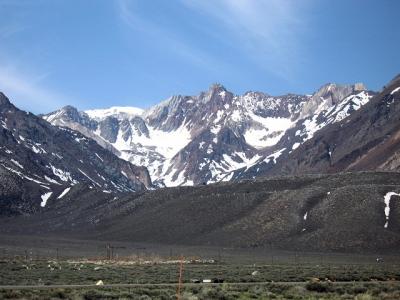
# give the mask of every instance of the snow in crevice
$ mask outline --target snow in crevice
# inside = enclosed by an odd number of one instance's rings
[[[224,111],[222,110],[218,110],[216,116],[216,117],[213,122],[215,124],[219,123],[219,122],[222,118],[224,114]]]
[[[386,221],[384,227],[385,228],[387,228],[389,223],[390,207],[390,203],[392,195],[393,196],[400,196],[400,194],[393,192],[389,192],[384,196],[384,200],[385,206],[384,210]]]
[[[7,123],[6,125],[5,121],[1,120],[2,126],[3,128],[8,130]]]
[[[73,179],[70,173],[71,172],[64,171],[60,169],[57,168],[51,164],[50,163],[50,167],[54,175],[58,177],[61,180],[65,182],[66,182],[70,181],[71,183],[75,184],[79,183],[77,181]]]
[[[32,151],[36,153],[36,154],[47,153],[45,150],[37,145],[31,145],[31,147]]]
[[[286,149],[287,148],[283,148],[281,149],[277,151],[276,151],[270,155],[268,156],[267,157],[264,161],[268,163],[268,162],[273,161],[274,164],[276,164],[276,161],[282,154]]]
[[[285,133],[287,129],[291,128],[295,124],[288,118],[284,118],[262,117],[255,114],[249,111],[247,114],[251,120],[257,124],[257,126],[253,126],[247,129],[244,134],[244,138],[248,144],[258,149],[272,146],[278,143],[279,141]]]
[[[71,187],[69,187],[65,189],[57,198],[57,199],[61,199],[62,198],[70,191]]]
[[[191,140],[191,135],[189,130],[188,130],[184,121],[180,127],[176,130],[168,132],[163,130],[155,129],[154,127],[148,126],[149,134],[149,138],[144,135],[130,135],[125,141],[124,136],[124,132],[121,130],[119,131],[116,142],[112,144],[114,147],[120,151],[124,151],[129,152],[138,145],[144,146],[150,148],[167,159],[171,158],[188,144]]]
[[[49,198],[51,197],[52,193],[53,192],[48,192],[42,195],[41,196],[42,201],[40,205],[41,207],[45,207]]]
[[[99,187],[101,187],[101,185],[94,180],[84,172],[80,169],[78,167],[78,171],[80,172],[87,178],[92,182],[98,186]]]
[[[298,148],[301,144],[297,142],[292,145],[292,150],[294,150]]]
[[[95,154],[103,163],[104,160],[96,153]]]
[[[40,185],[44,185],[45,186],[49,184],[41,181],[35,179],[22,173],[22,172],[15,170],[3,164],[0,165],[3,167],[10,172],[11,172],[17,175],[21,178],[37,183]],[[37,176],[37,177],[41,178],[38,176]]]
[[[22,169],[24,169],[24,168],[19,162],[14,159],[11,159],[11,163],[12,162],[17,166]]]
[[[393,90],[392,91],[390,94],[392,95],[399,91],[400,91],[400,87],[398,87]]]
[[[250,158],[247,158],[246,154],[243,152],[236,152],[231,155],[223,154],[223,160],[219,166],[224,172],[224,173],[228,173],[245,167],[248,169],[249,168],[255,164],[260,160],[261,156],[259,155],[258,154]],[[216,165],[218,165],[217,162]]]
[[[58,185],[62,185],[55,180],[45,175],[44,177],[45,179],[46,180],[51,183],[57,184]]]

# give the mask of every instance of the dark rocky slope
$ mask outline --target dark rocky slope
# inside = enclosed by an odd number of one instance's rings
[[[389,192],[400,193],[400,173],[350,173],[330,175],[319,175],[250,180],[236,183],[222,183],[205,186],[168,188],[149,192],[115,196],[105,195],[99,190],[89,190],[82,186],[73,187],[83,197],[72,197],[50,202],[46,210],[37,215],[26,218],[17,218],[10,222],[2,220],[0,232],[4,233],[50,235],[58,233],[68,236],[86,239],[113,240],[170,244],[208,245],[242,247],[271,247],[291,250],[370,251],[396,249],[400,244],[400,204],[398,196],[392,196],[389,206],[390,214],[387,228],[384,227],[386,222],[384,197]]]
[[[284,161],[275,167],[272,173],[318,173],[366,170],[400,170],[400,77],[398,76],[387,85],[379,94],[374,97],[362,108],[340,122],[326,127],[320,131],[310,140],[301,146]]]
[[[152,185],[146,168],[135,166],[119,158],[99,145],[94,141],[73,130],[55,127],[41,118],[29,113],[20,110],[11,103],[4,94],[0,93],[0,214],[5,215],[34,212],[46,205],[46,201],[57,198],[65,189],[79,183],[84,183],[88,186],[100,188],[104,193],[134,191],[141,191]]]

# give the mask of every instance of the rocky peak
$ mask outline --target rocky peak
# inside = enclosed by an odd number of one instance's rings
[[[247,97],[260,98],[264,98],[269,97],[269,94],[263,92],[255,91],[246,91],[243,95],[243,97]]]
[[[367,90],[367,87],[362,83],[355,83],[354,86],[354,90],[357,91],[363,91]]]
[[[74,121],[78,121],[80,119],[80,115],[77,109],[78,108],[76,108],[72,106],[69,105],[65,106],[60,110],[63,114],[64,115],[69,119]]]
[[[213,83],[209,88],[209,90],[207,91],[214,93],[218,93],[224,91],[226,92],[227,91],[226,89],[222,84],[218,83]]]
[[[346,97],[352,93],[359,91],[366,90],[366,88],[363,83],[358,83],[351,85],[343,85],[332,83],[328,83],[320,88],[315,94],[314,92],[313,98],[318,98],[318,97],[326,99],[329,98],[332,100],[332,104],[335,104]]]
[[[0,105],[9,105],[10,103],[9,99],[3,94],[5,93],[0,92]]]
[[[315,92],[312,96],[308,102],[304,105],[302,110],[300,114],[300,118],[304,118],[313,114],[318,113],[335,105],[350,95],[367,89],[362,83],[358,83],[351,85],[344,85],[332,83],[324,84],[317,92]]]
[[[233,94],[227,90],[224,86],[218,83],[213,83],[206,92],[204,92],[200,93],[199,97],[202,101],[200,103],[205,104],[209,102],[228,102],[233,98]]]
[[[119,123],[118,119],[114,117],[108,116],[108,117],[99,123],[100,136],[106,140],[112,143],[116,142],[119,129]]]

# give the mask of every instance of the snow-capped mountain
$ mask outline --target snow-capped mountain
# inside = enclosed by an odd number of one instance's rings
[[[255,176],[260,171],[275,163],[278,158],[286,155],[313,136],[315,132],[327,125],[341,120],[368,102],[371,95],[362,84],[350,85],[327,84],[312,95],[301,95],[289,94],[281,96],[272,96],[259,92],[248,92],[243,95],[234,95],[219,84],[215,84],[197,96],[174,96],[147,110],[128,107],[117,107],[84,111],[68,106],[42,117],[54,125],[71,128],[79,131],[86,136],[94,139],[101,145],[134,164],[147,167],[153,182],[160,186],[195,185]]]
[[[37,116],[20,110],[13,105],[4,94],[0,93],[0,214],[30,213],[38,210],[48,202],[64,196],[73,186],[83,184],[92,189],[97,189],[106,194],[139,191],[152,187],[149,175],[145,167],[137,167],[119,158],[79,132],[65,127],[55,127]],[[72,114],[73,110],[68,107],[69,118],[77,120],[89,128],[94,124],[90,119],[79,119],[79,114]]]
[[[282,160],[266,173],[271,174],[294,174],[317,173],[334,173],[348,171],[360,171],[373,170],[398,172],[400,168],[400,124],[399,120],[400,110],[400,75],[398,75],[356,112],[355,110],[367,101],[364,94],[350,97],[344,105],[335,107],[328,112],[322,122],[335,121],[332,125],[326,126],[315,132],[312,139],[309,139],[289,156]],[[349,117],[345,118],[341,111],[346,109],[354,111]],[[308,121],[312,128],[316,128],[314,118]]]

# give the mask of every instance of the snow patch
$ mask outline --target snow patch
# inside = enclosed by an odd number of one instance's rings
[[[53,174],[59,178],[63,181],[65,182],[69,181],[75,184],[78,183],[77,181],[72,178],[70,173],[57,168],[50,164],[50,168],[52,169]]]
[[[234,110],[231,115],[231,120],[235,122],[239,122],[241,119],[241,115],[239,111],[238,110]]]
[[[17,166],[22,169],[24,169],[24,167],[17,161],[13,159],[11,159],[11,163],[12,162]]]
[[[385,228],[387,228],[389,223],[390,205],[390,201],[392,196],[400,196],[400,194],[393,192],[388,192],[384,197],[385,208],[384,211],[386,219],[386,221],[384,227]]]
[[[215,119],[214,120],[214,124],[217,124],[221,119],[224,114],[224,111],[222,110],[218,110],[217,113],[217,115]]]
[[[283,148],[279,150],[268,156],[264,161],[268,163],[269,161],[273,160],[273,163],[276,164],[276,159],[279,158],[286,149],[287,148]]]
[[[69,187],[65,189],[57,198],[57,199],[61,199],[62,198],[70,191],[71,187]]]
[[[103,163],[103,159],[96,153],[95,154]]]
[[[51,197],[52,193],[53,192],[48,192],[42,195],[41,196],[42,201],[40,205],[41,207],[45,207],[49,198]]]
[[[297,142],[293,144],[292,149],[293,150],[297,149],[300,145],[301,144]]]
[[[400,87],[398,87],[393,90],[392,91],[390,94],[392,95],[397,92],[400,91]]]
[[[61,184],[59,183],[55,180],[45,175],[44,177],[45,179],[46,180],[51,183],[53,183],[59,185]]]
[[[80,172],[87,178],[95,184],[100,187],[102,186],[94,180],[84,172],[80,169],[78,167],[79,172]]]
[[[286,131],[288,129],[293,126],[293,122],[288,118],[279,118],[267,117],[265,118],[257,115],[249,111],[248,115],[254,122],[258,123],[261,128],[258,127],[254,128],[249,128],[244,134],[245,139],[248,144],[256,148],[260,148],[273,146],[279,141]]]
[[[113,116],[119,118],[125,118],[128,116],[140,116],[143,114],[144,110],[139,108],[133,107],[126,107],[114,106],[116,107],[111,107],[107,109],[100,109],[86,110],[85,112],[90,118],[98,120],[102,120],[110,116]]]
[[[116,142],[112,144],[115,148],[122,152],[125,151],[131,151],[133,146],[139,144],[143,146],[154,148],[154,152],[155,151],[163,156],[167,159],[171,158],[183,148],[191,141],[191,136],[190,132],[185,125],[185,120],[180,127],[174,131],[169,132],[161,130],[156,129],[148,125],[149,134],[149,138],[144,135],[131,135],[126,141],[124,138],[124,132],[121,130],[119,131]]]

